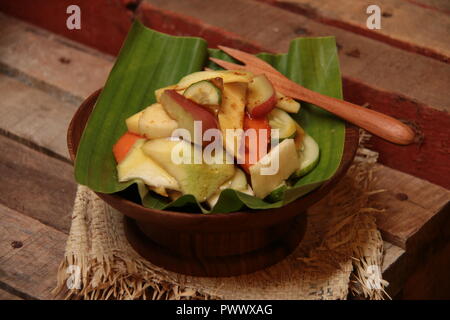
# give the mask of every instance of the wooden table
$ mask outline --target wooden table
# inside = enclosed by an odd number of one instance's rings
[[[291,38],[301,36],[336,35],[338,44],[346,99],[355,103],[364,104],[414,124],[419,130],[421,139],[414,146],[398,148],[376,138],[371,139],[371,146],[380,153],[381,164],[377,165],[377,187],[387,190],[375,198],[386,211],[378,215],[378,225],[385,241],[383,277],[390,282],[388,289],[390,295],[397,298],[450,298],[450,279],[446,273],[450,268],[450,118],[448,112],[450,105],[450,45],[447,40],[450,32],[450,6],[447,0],[377,0],[382,10],[382,30],[367,30],[365,9],[370,1],[340,1],[337,7],[332,0],[319,1],[295,0],[208,0],[207,5],[202,0],[155,0],[151,1],[119,0],[80,1],[50,0],[45,2],[4,0],[0,7],[0,45],[0,151],[0,299],[51,299],[58,265],[63,256],[65,243],[70,226],[70,216],[76,188],[65,144],[65,133],[69,121],[80,102],[92,92],[103,85],[133,17],[137,16],[150,27],[172,34],[203,36],[213,46],[221,43],[253,52],[262,50],[280,52],[285,51]],[[74,1],[82,8],[82,30],[67,30],[65,8]]]

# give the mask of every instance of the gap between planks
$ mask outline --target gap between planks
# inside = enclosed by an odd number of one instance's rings
[[[56,285],[56,275],[59,264],[64,255],[65,242],[68,235],[53,228],[43,224],[25,215],[1,205],[0,207],[0,288],[24,299],[53,299],[51,291]]]

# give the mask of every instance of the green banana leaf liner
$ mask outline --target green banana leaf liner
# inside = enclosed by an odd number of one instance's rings
[[[114,66],[100,95],[83,133],[77,153],[75,165],[75,177],[77,182],[101,193],[116,193],[134,185],[136,181],[122,183],[118,182],[115,160],[111,148],[122,134],[127,131],[125,119],[156,101],[154,91],[162,87],[176,83],[184,76],[207,67],[219,70],[218,66],[207,60],[209,56],[231,61],[235,61],[221,51],[207,48],[207,42],[202,38],[169,36],[147,28],[136,20],[130,30]],[[303,103],[299,113],[292,116],[319,145],[321,154],[319,163],[310,173],[294,182],[282,192],[281,200],[272,203],[231,189],[223,190],[217,203],[212,210],[207,210],[200,205],[192,195],[185,195],[172,202],[150,191],[142,200],[142,204],[148,208],[207,213],[228,212],[238,211],[246,207],[253,209],[266,209],[280,207],[310,192],[332,177],[339,166],[343,154],[345,130],[345,123],[329,113],[310,104]],[[336,45],[334,37],[321,37],[319,38],[298,38],[291,41],[288,53],[275,55],[264,53],[256,55],[272,65],[290,79],[312,90],[330,96],[342,99],[342,87]]]

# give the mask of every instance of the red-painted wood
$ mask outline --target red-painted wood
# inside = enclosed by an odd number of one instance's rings
[[[115,55],[117,54],[127,34],[128,30],[131,25],[133,13],[132,10],[136,0],[29,0],[0,0],[0,10],[8,14],[19,18],[44,28],[68,38],[98,49],[104,52]],[[73,4],[79,6],[81,13],[81,30],[69,30],[66,25],[66,21],[69,16],[66,12],[68,6]]]
[[[389,92],[383,92],[352,80],[344,78],[344,98],[357,104],[369,103],[369,107],[400,119],[407,119],[417,130],[417,143],[409,146],[398,147],[374,136],[370,141],[370,147],[380,153],[379,162],[390,167],[394,168],[450,189],[450,116],[447,112],[441,111]]]
[[[158,31],[173,35],[184,36],[195,36],[205,38],[208,42],[208,46],[215,49],[219,45],[224,45],[240,49],[252,53],[257,53],[262,51],[262,47],[258,44],[242,38],[232,33],[217,27],[209,25],[195,18],[155,7],[147,2],[142,2],[137,11],[138,18],[147,26]]]

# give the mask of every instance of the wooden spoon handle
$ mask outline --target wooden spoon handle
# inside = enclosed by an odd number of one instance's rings
[[[415,133],[409,126],[396,119],[382,113],[369,109],[341,100],[323,95],[305,88],[290,81],[290,88],[283,86],[282,93],[297,99],[314,104],[357,126],[366,130],[373,134],[391,142],[402,145],[406,145],[411,144],[414,140]]]

